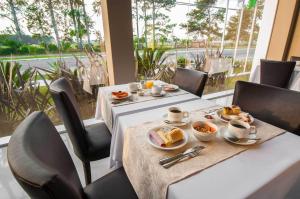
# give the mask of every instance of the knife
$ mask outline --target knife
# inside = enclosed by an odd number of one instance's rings
[[[183,152],[171,157],[167,157],[160,160],[159,159],[159,164],[162,165],[166,164],[175,160],[179,159],[184,156],[185,156],[190,153],[194,153],[193,152],[201,150],[205,148],[206,147],[198,145],[196,146],[195,146],[191,148],[190,148]]]

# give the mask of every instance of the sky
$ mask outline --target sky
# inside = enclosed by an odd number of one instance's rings
[[[170,12],[166,12],[166,13],[170,18],[172,23],[177,23],[178,25],[174,28],[173,35],[179,38],[187,38],[187,35],[185,30],[180,28],[179,24],[186,22],[187,20],[186,14],[191,10],[193,9],[193,6],[179,5],[177,5],[173,8],[172,8]],[[103,36],[103,27],[102,20],[101,16],[97,16],[93,11],[92,6],[92,2],[95,0],[85,0],[87,12],[90,16],[93,21],[94,21],[94,26],[96,30],[100,31]],[[10,21],[8,19],[2,18],[0,17],[1,22],[0,31],[4,30],[8,27],[12,25]],[[238,8],[239,6],[238,2],[242,0],[229,0],[229,7],[232,8]],[[227,0],[218,0],[216,6],[221,7],[226,7]],[[22,29],[26,34],[30,33],[26,30],[26,26],[25,22],[21,22]],[[197,0],[177,0],[177,2],[192,3],[193,3]],[[230,11],[229,14],[228,18],[236,12],[234,11]],[[139,22],[141,30],[143,30],[143,22]],[[91,35],[92,40],[96,39],[95,33]],[[133,24],[133,28],[135,32],[135,24]]]

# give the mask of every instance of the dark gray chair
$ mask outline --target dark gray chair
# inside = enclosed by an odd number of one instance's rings
[[[9,166],[13,174],[18,182],[31,198],[42,199],[102,199],[117,199],[121,198],[128,199],[133,199],[137,198],[136,194],[126,175],[123,168],[114,171],[83,188],[74,164],[68,151],[59,134],[47,116],[42,112],[34,112],[25,119],[17,128],[9,141],[7,154]]]
[[[242,81],[238,81],[235,86],[234,95],[232,104],[240,106],[242,110],[248,112],[256,118],[273,125],[286,130],[295,134],[300,135],[300,92],[271,86],[258,84],[247,82]]]
[[[296,62],[292,61],[292,62],[281,61],[263,60],[262,58],[261,62],[260,81],[261,84],[264,84],[278,87],[283,88],[287,88],[290,79],[295,67]]]
[[[173,83],[177,85],[182,89],[194,94],[200,97],[202,96],[206,82],[208,77],[207,73],[206,73],[199,71],[182,68],[178,67],[176,70],[175,75],[173,79]]]
[[[50,86],[50,92],[56,106],[56,109],[63,121],[66,128],[74,149],[74,152],[83,163],[83,165],[85,176],[86,184],[89,184],[91,181],[91,176],[90,161],[98,160],[109,156],[110,152],[111,135],[108,129],[104,123],[99,123],[86,128],[81,120],[77,102],[73,93],[72,87],[68,80],[64,78],[60,78],[52,83]]]
[[[300,61],[300,57],[295,56],[291,56],[290,61],[294,61],[295,62]]]

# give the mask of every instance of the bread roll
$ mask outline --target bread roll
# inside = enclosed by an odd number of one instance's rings
[[[172,131],[168,132],[166,136],[167,138],[172,144],[181,140],[184,138],[182,131],[179,129],[173,129]]]

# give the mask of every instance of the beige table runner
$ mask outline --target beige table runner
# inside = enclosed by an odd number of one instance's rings
[[[227,142],[219,135],[214,141],[208,142],[200,142],[194,137],[190,126],[182,129],[189,133],[189,143],[182,149],[170,152],[162,151],[152,147],[147,141],[146,134],[149,129],[161,125],[162,121],[156,121],[143,124],[139,126],[128,128],[125,133],[125,137],[123,153],[123,165],[130,181],[140,199],[147,199],[149,198],[162,199],[166,198],[168,186],[174,183],[216,164],[253,147],[260,147],[260,145],[246,146],[233,145]],[[171,156],[195,145],[202,145],[206,146],[199,156],[180,163],[168,169],[163,168],[162,166],[158,164],[160,158]],[[262,143],[285,132],[283,130],[258,120],[253,123],[257,128],[258,137],[261,138],[260,143]],[[203,120],[203,110],[191,113],[192,121],[199,120]],[[218,123],[218,127],[224,125],[223,123]]]

